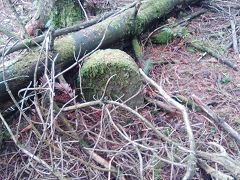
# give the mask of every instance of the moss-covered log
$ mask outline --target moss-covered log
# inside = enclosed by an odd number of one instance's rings
[[[81,71],[81,81],[78,78],[78,84],[82,86],[81,87],[84,93],[84,97],[88,100],[92,100],[95,98],[99,99],[103,96],[116,100],[120,98],[124,101],[131,99],[131,100],[127,102],[128,105],[134,108],[143,104],[143,98],[142,93],[139,93],[142,85],[142,81],[140,75],[137,64],[134,61],[128,54],[120,50],[116,49],[107,49],[105,50],[99,50],[87,58],[83,64]],[[108,87],[105,89],[106,85]]]
[[[60,54],[55,66],[62,69],[66,68],[68,66],[74,62],[74,53],[82,55],[90,51],[98,46],[105,32],[105,37],[100,47],[105,47],[118,41],[124,38],[128,38],[134,35],[135,36],[141,33],[155,21],[173,9],[179,4],[184,3],[191,3],[199,0],[150,0],[143,3],[136,17],[134,15],[135,9],[133,8],[128,9],[97,24],[87,28],[79,31],[70,35],[65,36],[60,39],[56,40],[55,45],[55,51]],[[37,48],[32,52],[27,52],[23,55],[15,59],[10,61],[5,64],[6,73],[6,78],[8,81],[9,86],[13,93],[16,95],[19,89],[26,87],[33,79],[33,75],[35,67],[39,58],[39,50],[41,50]],[[0,100],[2,104],[10,98],[6,90],[5,86],[3,82],[3,68],[0,64]],[[38,73],[41,74],[44,68],[42,64],[38,68]]]

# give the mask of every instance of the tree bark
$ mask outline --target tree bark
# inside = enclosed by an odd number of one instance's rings
[[[64,69],[74,62],[74,55],[80,55],[80,57],[98,46],[105,33],[105,37],[100,47],[103,48],[117,42],[122,39],[139,35],[155,21],[168,13],[180,4],[189,4],[201,0],[150,0],[143,3],[140,8],[136,16],[134,16],[135,8],[128,9],[99,23],[77,32],[63,37],[55,41],[54,48],[58,54],[58,58],[55,63],[56,70]],[[39,55],[40,48],[34,48],[32,52],[27,52],[15,59],[5,62],[5,76],[8,81],[8,85],[15,96],[19,90],[27,86],[33,79],[34,70],[39,58]],[[10,98],[3,82],[3,65],[0,65],[0,104],[4,103]],[[42,74],[44,67],[43,63],[39,63],[38,70],[38,75]],[[40,58],[44,63],[44,55]],[[4,108],[0,106],[0,111]]]

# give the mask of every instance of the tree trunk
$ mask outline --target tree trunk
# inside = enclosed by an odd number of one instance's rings
[[[35,35],[37,34],[37,30],[41,30],[49,27],[51,25],[55,29],[62,27],[72,26],[75,22],[77,22],[81,21],[82,17],[82,11],[80,6],[78,0],[56,0],[58,1],[52,0],[42,0],[38,1],[38,7],[37,11],[31,21],[27,22],[26,29],[29,35]]]
[[[62,70],[70,65],[74,62],[74,55],[80,55],[80,57],[98,46],[105,33],[105,37],[101,45],[101,48],[106,47],[125,38],[129,38],[140,34],[155,21],[173,9],[179,4],[196,2],[197,0],[149,0],[141,5],[140,9],[135,18],[135,8],[128,9],[99,23],[92,26],[56,40],[54,44],[54,48],[59,55],[55,63],[56,71],[62,69]],[[36,48],[31,52],[27,52],[23,55],[15,59],[5,63],[5,75],[9,86],[13,94],[16,95],[19,90],[27,86],[33,79],[34,70],[39,58],[39,54],[40,48]],[[2,104],[10,98],[3,82],[3,66],[0,64],[0,100]],[[38,70],[38,75],[42,74],[44,68],[43,63],[39,63]],[[4,109],[3,105],[0,105],[0,110]],[[40,59],[44,61],[43,55]]]

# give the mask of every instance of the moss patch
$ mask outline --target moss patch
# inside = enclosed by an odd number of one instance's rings
[[[54,48],[59,54],[62,60],[67,60],[65,59],[73,58],[74,53],[76,44],[74,43],[76,43],[74,39],[71,35],[67,35],[69,36],[64,36],[64,37],[55,41]]]
[[[123,96],[122,100],[125,100],[131,97],[137,93],[142,85],[140,76],[137,65],[134,61],[129,55],[124,52],[119,50],[108,49],[106,50],[100,50],[96,52],[87,58],[84,63],[81,69],[82,86],[81,86],[85,96],[86,100],[91,100],[95,98],[100,99],[104,91],[106,84],[108,80],[111,76],[115,75],[110,81],[107,87],[105,94],[108,98],[115,100]],[[143,98],[141,95],[131,100],[128,104],[131,106],[140,106],[143,102]],[[78,79],[78,85],[80,82],[78,77]]]
[[[62,0],[60,1],[55,1],[55,5],[52,9],[50,13],[51,24],[52,24],[55,29],[62,27],[70,26],[74,24],[76,22],[81,20],[82,18],[82,13],[81,9],[77,0]]]
[[[172,33],[167,30],[163,30],[165,31],[160,32],[157,37],[156,36],[153,40],[153,43],[158,44],[166,44],[172,41],[173,37]]]

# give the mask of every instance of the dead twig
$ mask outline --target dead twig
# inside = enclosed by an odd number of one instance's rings
[[[23,22],[19,16],[19,15],[16,10],[12,2],[10,1],[12,0],[7,0],[7,4],[8,2],[9,7],[14,14],[23,32],[25,37],[29,37],[29,36],[27,32]]]
[[[221,171],[215,169],[210,166],[202,160],[200,159],[199,158],[197,164],[208,174],[214,179],[223,180],[234,180],[234,178],[221,172]]]
[[[24,148],[23,147],[17,140],[14,135],[12,131],[5,120],[1,113],[0,114],[0,118],[8,131],[11,136],[12,139],[17,147],[24,153],[28,156],[44,166],[55,176],[59,179],[61,180],[65,180],[66,179],[62,177],[60,172],[58,170],[51,167],[43,160],[39,158]]]
[[[82,10],[87,21],[89,21],[89,19],[85,10],[80,0],[78,0],[80,6]]]
[[[209,115],[207,116],[210,116],[214,122],[215,122],[228,132],[239,144],[240,142],[240,137],[239,133],[235,130],[227,123],[222,119],[220,118],[208,107],[195,95],[193,93],[192,97],[196,104],[201,107],[202,110],[205,110],[203,111]]]
[[[232,32],[233,46],[234,51],[238,56],[239,57],[240,56],[239,53],[238,44],[236,31],[235,22],[235,18],[234,18],[230,20]]]
[[[240,163],[239,161],[235,159],[235,160],[230,157],[222,146],[216,143],[212,142],[208,143],[220,149],[220,153],[211,153],[199,151],[197,151],[197,156],[207,160],[209,160],[220,164],[232,174],[236,179],[240,179]]]
[[[190,179],[194,176],[195,172],[196,160],[196,147],[194,138],[188,115],[186,108],[182,105],[170,97],[157,83],[147,76],[145,74],[142,70],[143,69],[139,69],[139,70],[141,74],[147,82],[148,82],[153,86],[156,88],[160,95],[162,95],[165,101],[169,103],[175,107],[180,111],[181,111],[185,125],[188,135],[190,147],[190,153],[188,163],[187,171],[184,176],[183,179],[185,180]]]

